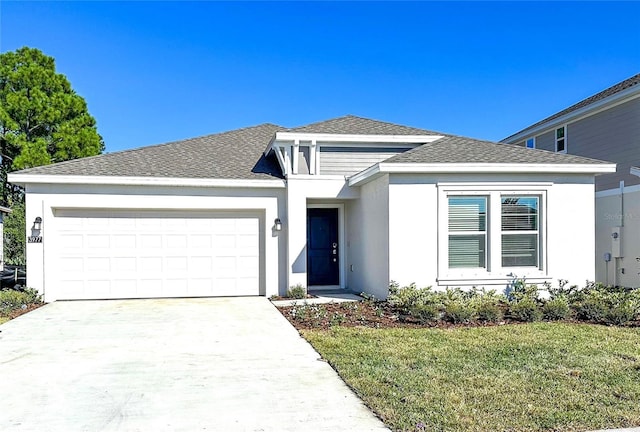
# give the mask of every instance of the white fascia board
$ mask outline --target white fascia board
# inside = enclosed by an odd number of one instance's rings
[[[381,163],[377,163],[360,172],[355,174],[350,177],[348,182],[349,186],[358,186],[373,180],[383,175],[381,167]]]
[[[385,163],[381,162],[349,178],[349,186],[355,186],[367,182],[384,174],[398,174],[405,173],[418,174],[422,173],[429,174],[436,174],[452,173],[456,174],[497,173],[537,173],[592,174],[611,173],[616,171],[616,164],[494,164],[490,163],[466,164],[448,164],[392,163]]]
[[[636,176],[640,177],[640,167],[638,167],[632,166],[630,170],[630,174]]]
[[[536,136],[545,131],[564,124],[571,123],[617,105],[621,104],[634,99],[640,96],[640,85],[636,85],[622,91],[578,109],[559,117],[539,125],[534,128],[527,128],[516,134],[506,138],[501,141],[507,143],[514,143],[527,138]]]
[[[263,153],[265,157],[269,155],[267,154],[272,150],[274,146],[273,146],[275,139],[275,134],[270,140],[268,144]]]
[[[23,186],[27,184],[74,184],[97,185],[121,185],[144,186],[166,186],[189,187],[237,187],[260,188],[284,188],[285,184],[284,180],[223,179],[178,178],[150,177],[85,176],[63,175],[34,175],[13,173],[8,175],[8,181],[14,184]]]
[[[377,135],[355,134],[338,134],[316,133],[276,132],[275,141],[286,141],[290,142],[295,140],[304,141],[310,141],[314,140],[319,143],[324,143],[343,142],[350,143],[414,143],[419,144],[432,142],[444,137],[441,135]]]

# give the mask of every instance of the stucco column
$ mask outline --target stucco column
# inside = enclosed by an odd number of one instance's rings
[[[41,197],[36,194],[31,194],[27,193],[25,201],[26,208],[25,215],[25,237],[33,236],[42,236],[42,243],[26,243],[25,251],[27,266],[27,273],[26,286],[37,289],[41,295],[45,295],[44,272],[44,244],[47,240],[46,234],[46,225],[52,220],[43,213],[44,206]],[[42,218],[42,224],[40,232],[32,232],[33,223],[37,216]],[[45,296],[45,301],[52,301],[56,299],[47,299]]]
[[[304,182],[289,178],[287,190],[287,232],[288,236],[287,255],[288,288],[295,285],[300,284],[307,287],[306,242],[306,194],[304,188]]]

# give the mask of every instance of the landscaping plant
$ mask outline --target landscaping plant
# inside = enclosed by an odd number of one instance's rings
[[[16,316],[24,312],[32,309],[42,304],[41,296],[38,294],[37,290],[30,288],[26,288],[22,290],[9,289],[5,290],[0,290],[0,319],[3,318],[8,319]]]

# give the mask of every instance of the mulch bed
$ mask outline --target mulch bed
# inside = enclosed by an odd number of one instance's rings
[[[10,319],[13,319],[19,316],[27,313],[39,308],[44,305],[44,303],[40,303],[38,304],[31,304],[27,305],[23,310],[23,308],[12,310],[14,311],[9,312],[9,314],[4,316]]]
[[[509,324],[521,324],[520,322],[507,319],[497,323],[480,323],[454,324],[442,320],[423,322],[410,315],[403,314],[386,302],[346,302],[344,303],[331,303],[311,305],[283,306],[277,307],[280,311],[291,323],[297,330],[310,329],[328,329],[337,325],[351,327],[386,328],[453,328],[475,326],[493,326]]]
[[[439,328],[450,329],[464,327],[487,327],[507,325],[521,325],[527,323],[506,317],[498,322],[481,322],[477,321],[455,324],[445,320],[429,321],[422,321],[410,315],[404,314],[386,302],[375,302],[366,301],[362,302],[329,303],[321,304],[308,304],[292,306],[277,306],[279,310],[297,330],[312,329],[328,329],[335,326],[381,328]],[[596,324],[596,323],[571,319],[566,319],[561,322],[583,324],[587,323]],[[640,320],[625,324],[625,327],[640,327]]]

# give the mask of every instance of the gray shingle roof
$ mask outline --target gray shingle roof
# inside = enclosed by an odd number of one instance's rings
[[[64,162],[23,170],[18,174],[40,175],[100,176],[223,179],[275,179],[284,177],[273,153],[266,157],[262,153],[277,131],[316,133],[386,135],[444,135],[445,137],[390,158],[384,163],[516,163],[539,164],[598,164],[606,162],[575,156],[555,153],[443,134],[426,130],[388,123],[349,115],[289,130],[271,123],[195,138]]]
[[[439,135],[439,133],[427,130],[406,126],[349,115],[344,116],[299,127],[288,129],[287,132],[314,133],[343,134],[391,135]]]
[[[275,133],[285,128],[271,124],[263,124],[258,126],[244,128],[222,133],[174,142],[107,154],[23,170],[19,174],[52,175],[108,176],[125,176],[228,179],[266,179],[283,178],[275,156],[263,157],[263,150]]]
[[[554,120],[579,109],[606,98],[629,88],[640,84],[640,73],[639,73],[602,91],[579,102],[534,124],[511,135],[502,141],[507,141],[514,136],[543,124]]]
[[[464,163],[527,164],[604,164],[608,162],[571,155],[557,153],[535,149],[530,149],[514,145],[497,143],[456,136],[447,136],[431,143],[428,143],[401,154],[392,157],[384,161],[384,163],[436,163],[449,164]]]

